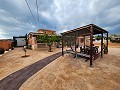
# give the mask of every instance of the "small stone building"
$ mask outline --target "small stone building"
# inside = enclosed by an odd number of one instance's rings
[[[51,35],[56,34],[56,31],[52,30],[42,29],[40,29],[36,32],[38,33],[32,32],[31,31],[28,35],[28,44],[31,45],[33,50],[39,48],[43,47],[47,47],[47,44],[45,43],[37,43],[37,38],[36,37],[43,34]],[[53,45],[54,47],[54,44]]]

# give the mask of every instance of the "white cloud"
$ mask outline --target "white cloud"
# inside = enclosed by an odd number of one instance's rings
[[[0,29],[0,35],[4,35],[9,33],[3,32],[3,29]]]
[[[0,19],[2,20],[9,23],[20,23],[17,19],[10,17],[4,17]]]
[[[74,0],[76,1],[70,0],[38,0],[39,14],[40,21],[38,25],[38,18],[35,0],[27,0],[28,2],[34,17],[37,23],[35,23],[32,17],[25,1],[26,0],[0,0],[0,28],[2,29],[2,33],[9,33],[9,38],[10,37],[12,37],[14,35],[23,35],[31,31],[37,32],[38,28],[43,28],[57,30],[58,33],[64,32],[64,31],[72,29],[88,24],[92,23],[97,24],[97,25],[107,29],[111,32],[118,33],[120,33],[120,31],[117,30],[120,25],[120,9],[119,11],[120,5],[120,0],[105,0],[107,1],[101,0]],[[4,34],[2,37],[7,37],[8,35]]]
[[[3,29],[0,29],[0,39],[7,39],[11,37],[7,36],[4,35],[8,35],[8,33],[6,31],[5,33]]]
[[[41,15],[46,18],[50,18],[51,17],[49,12],[45,11],[43,11],[42,10]]]
[[[69,30],[64,29],[56,32],[58,33],[56,34],[60,34]]]

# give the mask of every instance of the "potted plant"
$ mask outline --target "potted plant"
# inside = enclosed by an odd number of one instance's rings
[[[11,46],[11,50],[14,50],[13,43],[12,41]]]
[[[106,46],[104,49],[104,54],[107,54],[108,52],[108,48]]]
[[[4,48],[0,48],[0,54],[4,54],[5,51]]]

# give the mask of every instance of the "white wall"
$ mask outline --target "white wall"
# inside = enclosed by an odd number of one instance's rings
[[[17,46],[22,46],[26,45],[26,43],[25,38],[16,38],[17,42]]]

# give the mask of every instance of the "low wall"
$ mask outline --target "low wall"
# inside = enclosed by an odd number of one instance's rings
[[[10,48],[11,48],[12,41],[6,40],[0,40],[0,48],[4,48],[4,50],[6,50]]]
[[[44,48],[48,47],[46,43],[38,43],[37,46],[37,48]]]
[[[47,43],[37,43],[37,48],[47,48],[48,47]],[[53,42],[52,47],[56,47],[56,43],[54,43]]]

